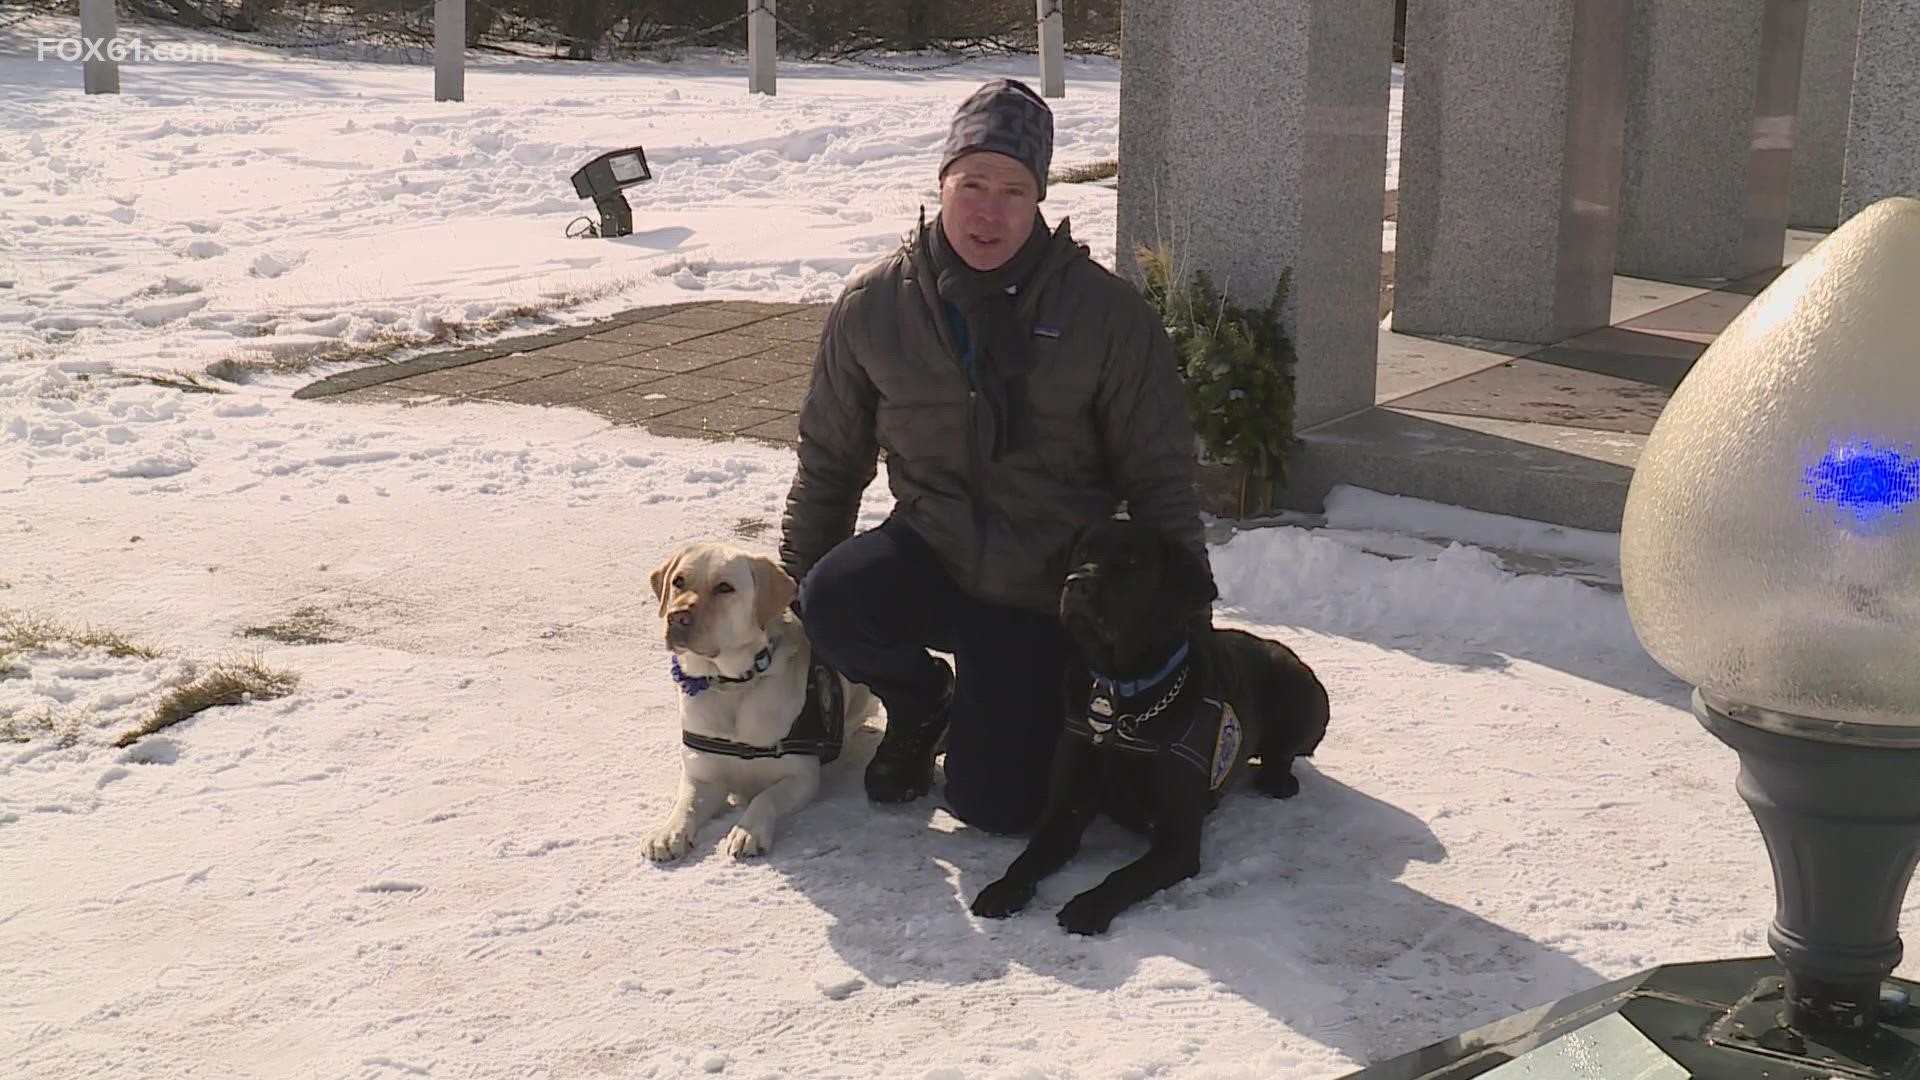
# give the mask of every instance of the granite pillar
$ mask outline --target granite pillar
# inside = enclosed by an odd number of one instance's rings
[[[1137,280],[1134,245],[1168,246],[1180,267],[1203,270],[1231,297],[1244,305],[1265,306],[1283,269],[1294,271],[1286,318],[1299,357],[1295,375],[1297,429],[1367,409],[1374,401],[1393,0],[1129,0],[1125,9],[1119,141],[1118,265]]]
[[[1794,115],[1797,108],[1808,0],[1635,0],[1617,267],[1621,274],[1664,280],[1739,279],[1782,264],[1791,193]]]
[[[1920,41],[1920,0],[1862,0],[1840,214],[1844,221],[1881,198],[1899,195],[1920,195],[1920,55],[1914,42]]]
[[[1795,120],[1789,225],[1830,230],[1838,225],[1861,0],[1810,0],[1800,82],[1799,103]]]
[[[1610,314],[1630,0],[1453,0],[1409,5],[1393,325],[1397,331],[1529,342],[1554,342],[1609,323]]]

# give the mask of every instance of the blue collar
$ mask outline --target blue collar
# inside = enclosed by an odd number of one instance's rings
[[[1094,688],[1121,699],[1131,698],[1147,691],[1167,679],[1185,660],[1189,653],[1189,644],[1183,642],[1166,663],[1157,673],[1144,679],[1121,681],[1095,672],[1091,674]]]
[[[779,641],[777,637],[769,640],[768,644],[755,655],[752,668],[744,675],[736,677],[722,675],[704,676],[691,676],[686,674],[681,667],[678,655],[673,655],[669,664],[672,678],[686,696],[692,697],[708,689],[715,684],[736,684],[750,681],[754,676],[768,669]]]

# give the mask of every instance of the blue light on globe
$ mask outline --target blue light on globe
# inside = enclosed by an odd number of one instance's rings
[[[1907,507],[1920,501],[1920,461],[1911,442],[1900,447],[1876,445],[1873,441],[1863,440],[1832,444],[1824,456],[1805,470],[1803,496],[1842,515],[1841,520],[1864,526],[1885,523],[1904,514]]]

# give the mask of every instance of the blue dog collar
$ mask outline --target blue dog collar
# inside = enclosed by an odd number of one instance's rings
[[[1183,642],[1161,669],[1153,675],[1144,679],[1121,681],[1096,673],[1091,673],[1094,688],[1117,698],[1126,699],[1142,694],[1163,682],[1184,662],[1189,654],[1189,645]]]
[[[769,668],[780,639],[772,638],[765,647],[756,654],[752,668],[743,676],[734,677],[722,675],[706,676],[690,676],[683,671],[678,656],[674,655],[669,663],[672,679],[686,696],[692,697],[710,688],[715,684],[737,684],[747,682]]]

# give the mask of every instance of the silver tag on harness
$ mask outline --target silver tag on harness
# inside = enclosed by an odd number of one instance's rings
[[[1103,696],[1096,696],[1091,697],[1088,708],[1091,713],[1104,717],[1110,717],[1113,713],[1113,708],[1109,699]]]

